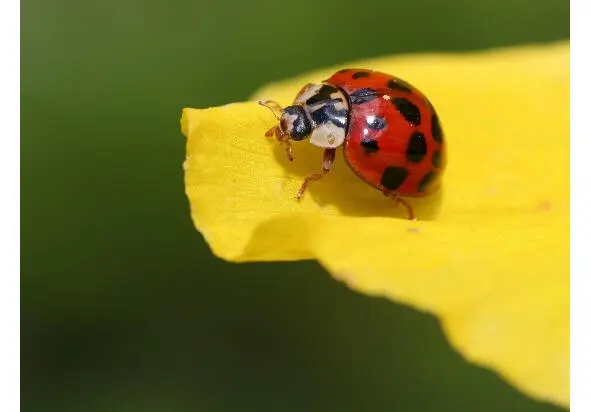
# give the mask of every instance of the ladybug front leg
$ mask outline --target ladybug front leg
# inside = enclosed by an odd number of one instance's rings
[[[265,134],[266,137],[274,137],[272,136],[276,135],[278,127],[276,126],[274,126],[270,128]]]
[[[293,161],[293,152],[292,148],[291,143],[287,135],[283,135],[281,140],[280,141],[281,144],[285,145],[285,149],[287,157],[289,161]]]
[[[292,148],[291,143],[287,134],[282,133],[278,126],[274,126],[268,130],[265,134],[266,137],[271,137],[275,136],[276,140],[282,145],[285,145],[286,154],[289,161],[293,161],[293,152]]]
[[[317,180],[321,179],[323,177],[330,171],[335,158],[336,150],[335,148],[328,148],[330,149],[325,149],[323,158],[322,167],[322,172],[318,173],[311,174],[305,177],[304,181],[301,186],[297,193],[296,198],[299,202],[307,188],[310,181]]]

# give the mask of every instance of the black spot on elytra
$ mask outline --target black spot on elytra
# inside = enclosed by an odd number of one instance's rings
[[[431,161],[434,167],[439,168],[441,167],[442,159],[441,151],[435,151],[432,156]]]
[[[356,79],[368,77],[370,76],[370,73],[366,71],[357,71],[359,72],[355,72],[352,76],[352,78]]]
[[[331,100],[331,94],[338,92],[338,89],[332,86],[327,85],[323,85],[318,91],[317,93],[312,96],[308,99],[307,98],[306,104],[311,105],[326,101]]]
[[[433,111],[431,118],[431,130],[432,136],[435,141],[439,143],[443,143],[443,134],[437,114]]]
[[[392,103],[405,119],[414,126],[417,126],[421,124],[421,114],[419,108],[409,100],[401,97],[397,97],[392,99]]]
[[[406,150],[406,157],[409,162],[417,163],[421,162],[427,153],[427,143],[424,134],[420,132],[415,131],[411,136],[408,142]]]
[[[382,117],[373,115],[375,116],[368,116],[366,120],[367,120],[367,123],[368,127],[374,130],[381,130],[385,128],[387,124],[386,120]]]
[[[364,136],[361,140],[361,145],[364,149],[366,155],[370,155],[375,153],[379,150],[379,146],[377,140],[365,137]]]
[[[432,171],[430,171],[421,178],[418,185],[419,192],[423,192],[426,191],[435,178],[436,177],[436,173]]]
[[[412,93],[413,91],[412,87],[406,82],[400,79],[390,79],[388,82],[387,86],[391,89],[396,91],[400,91]]]
[[[350,96],[351,104],[362,104],[371,101],[377,97],[376,91],[368,88],[365,88],[354,91]]]
[[[400,167],[393,166],[391,167],[387,167],[384,171],[381,178],[381,185],[390,190],[395,190],[403,184],[409,173],[407,169]]]

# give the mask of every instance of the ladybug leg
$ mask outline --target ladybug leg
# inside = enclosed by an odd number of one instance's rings
[[[279,143],[285,146],[286,154],[289,161],[293,161],[293,152],[290,141],[288,135],[282,132],[279,126],[272,126],[265,134],[266,137],[271,137],[274,135]],[[262,100],[258,102],[262,106],[267,107],[273,114],[277,120],[280,120],[283,109],[277,102],[269,100],[264,101]]]
[[[285,144],[286,148],[286,154],[289,161],[293,161],[293,152],[291,144],[292,143],[288,140],[290,139],[284,139],[283,143]]]
[[[277,139],[281,145],[284,145],[285,147],[286,154],[289,161],[293,161],[293,152],[292,148],[291,143],[287,134],[282,133],[278,126],[276,132]]]
[[[270,128],[265,134],[266,137],[273,137],[276,133],[277,126],[274,126]]]
[[[389,198],[393,200],[407,209],[409,221],[410,220],[414,221],[418,219],[416,219],[412,206],[398,195],[397,194],[384,191],[384,195]]]
[[[310,174],[305,177],[304,181],[301,186],[297,193],[296,198],[299,202],[307,188],[310,181],[317,180],[321,179],[323,177],[330,171],[335,158],[336,150],[334,147],[329,149],[325,149],[323,158],[322,167],[322,171],[319,173]]]
[[[269,138],[275,136],[276,140],[282,145],[285,145],[286,154],[289,160],[289,161],[293,161],[293,152],[290,141],[287,134],[283,134],[278,126],[272,126],[264,135]]]

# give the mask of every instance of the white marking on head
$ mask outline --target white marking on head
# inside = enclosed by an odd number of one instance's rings
[[[293,129],[294,126],[294,122],[298,119],[298,115],[292,114],[283,113],[281,117],[281,120],[280,125],[282,129],[284,128],[283,132],[285,132],[290,133]]]

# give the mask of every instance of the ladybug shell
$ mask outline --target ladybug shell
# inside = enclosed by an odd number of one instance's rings
[[[340,89],[346,93],[350,106],[350,116],[347,134],[344,144],[344,157],[350,167],[359,177],[372,186],[385,192],[394,193],[405,196],[424,196],[436,190],[445,166],[445,147],[442,130],[434,108],[424,95],[405,81],[384,73],[366,70],[346,69],[338,72],[324,82]]]

